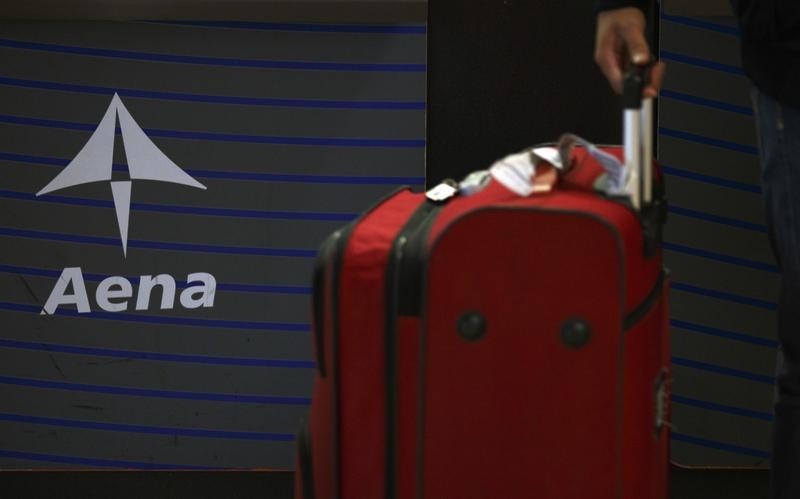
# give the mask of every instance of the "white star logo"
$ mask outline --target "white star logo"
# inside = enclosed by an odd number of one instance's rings
[[[135,121],[116,93],[98,126],[79,153],[55,178],[36,194],[37,196],[69,187],[93,182],[104,181],[110,182],[124,255],[126,256],[132,180],[151,180],[175,183],[202,189],[207,188],[187,174],[163,153],[150,139]],[[112,181],[112,175],[114,144],[117,119],[119,122],[131,181]]]

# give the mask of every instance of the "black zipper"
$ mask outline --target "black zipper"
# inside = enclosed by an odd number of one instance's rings
[[[664,268],[660,272],[655,284],[643,301],[636,306],[633,311],[626,315],[623,319],[623,332],[626,332],[635,326],[639,322],[646,317],[650,311],[660,299],[663,291],[663,284],[668,274],[668,270]]]
[[[387,426],[386,471],[386,499],[392,499],[396,497],[398,408],[397,335],[397,321],[400,315],[408,315],[401,306],[403,302],[404,290],[408,290],[410,286],[421,285],[422,275],[410,277],[411,272],[422,272],[422,264],[411,265],[411,262],[420,258],[430,226],[441,208],[440,204],[427,200],[417,208],[400,231],[392,246],[386,272],[385,305],[386,303],[385,328],[386,353],[385,370],[387,391],[386,408]],[[416,296],[419,300],[421,289],[417,288]]]
[[[312,298],[313,302],[313,321],[316,361],[317,369],[320,377],[325,378],[327,373],[325,362],[325,304],[329,298],[326,295],[326,275],[330,262],[332,253],[341,234],[337,231],[328,237],[322,244],[314,265]]]
[[[333,499],[339,499],[341,480],[340,473],[341,469],[340,460],[341,456],[340,412],[341,387],[339,359],[340,352],[339,299],[339,293],[341,272],[345,250],[358,219],[334,234],[335,242],[330,261],[333,266],[331,274],[331,335],[332,381],[333,387],[332,404],[333,466]]]
[[[302,484],[301,497],[296,499],[314,499],[315,495],[313,473],[313,467],[311,443],[309,432],[308,422],[304,421],[297,435],[299,458],[299,464],[300,470],[297,471],[301,474],[300,480]]]
[[[420,316],[422,309],[422,288],[424,280],[426,246],[430,230],[443,205],[427,201],[424,206],[427,215],[420,222],[416,230],[409,233],[402,259],[399,263],[397,293],[397,311],[399,316]]]
[[[332,375],[333,390],[332,397],[332,421],[333,449],[332,464],[333,486],[332,499],[338,499],[340,495],[341,478],[340,451],[341,447],[340,436],[340,388],[339,345],[340,341],[339,312],[339,294],[341,271],[346,247],[355,228],[362,220],[385,202],[408,188],[403,186],[393,191],[375,203],[354,220],[330,237],[334,240],[328,262],[333,266],[330,273],[331,285],[330,305],[331,309],[331,351],[332,363],[330,367]]]

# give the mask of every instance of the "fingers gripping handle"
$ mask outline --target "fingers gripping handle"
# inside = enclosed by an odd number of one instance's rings
[[[623,84],[624,132],[623,130],[625,163],[628,174],[628,188],[633,206],[638,210],[645,204],[652,202],[652,180],[653,130],[652,118],[653,114],[653,103],[652,98],[642,98],[643,90],[649,79],[651,65],[644,66],[634,66],[626,73]]]

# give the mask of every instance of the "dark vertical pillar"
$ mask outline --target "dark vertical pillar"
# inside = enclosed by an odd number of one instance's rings
[[[546,0],[462,0],[458,2],[431,0],[429,6],[427,161],[427,178],[429,184],[447,177],[459,178],[468,172],[488,166],[494,159],[536,143],[555,140],[562,132],[571,131],[599,143],[619,142],[621,138],[621,122],[618,101],[593,61],[595,23],[591,0],[565,2]]]

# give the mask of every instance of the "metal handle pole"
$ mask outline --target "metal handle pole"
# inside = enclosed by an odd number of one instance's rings
[[[641,111],[637,109],[626,109],[624,112],[624,151],[625,165],[631,180],[632,188],[630,192],[632,205],[638,211],[641,206],[641,165],[642,161],[641,122]]]
[[[646,204],[652,202],[653,198],[653,129],[654,125],[653,120],[653,98],[647,98],[643,100],[642,115],[642,137],[643,141],[642,160],[642,165],[643,171],[642,176],[642,180],[644,188],[643,197],[643,202]]]

